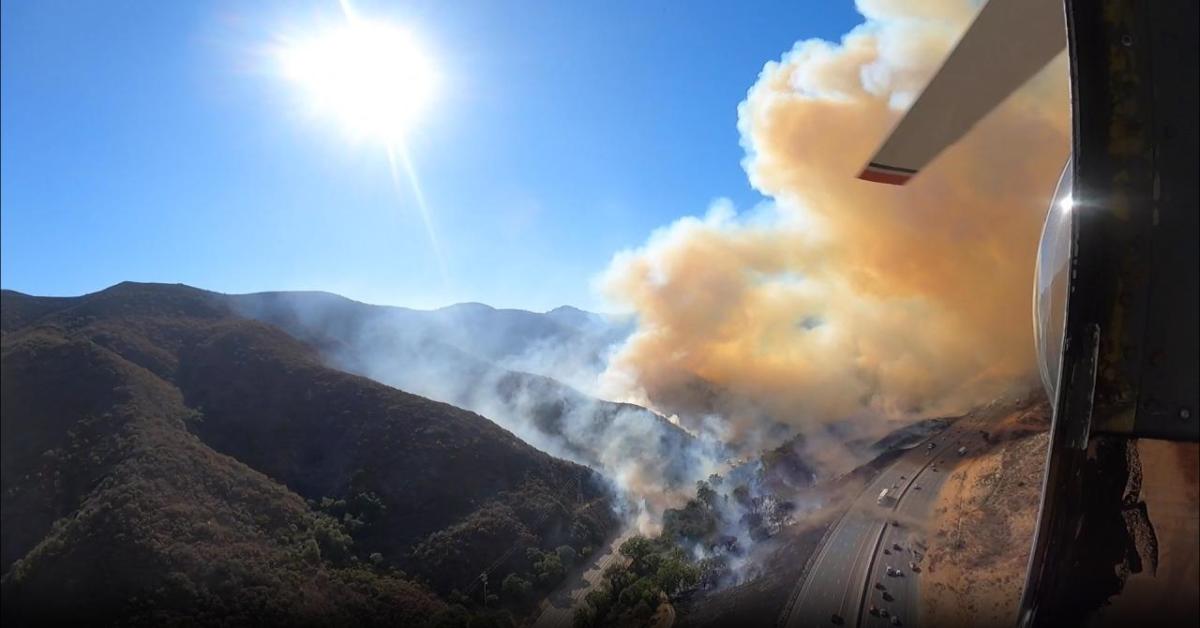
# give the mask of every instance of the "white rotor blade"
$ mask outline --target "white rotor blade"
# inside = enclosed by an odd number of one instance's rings
[[[982,9],[937,73],[859,176],[863,180],[899,185],[904,184],[944,149],[959,139],[976,123],[1054,58],[1067,44],[1063,0],[990,0]]]

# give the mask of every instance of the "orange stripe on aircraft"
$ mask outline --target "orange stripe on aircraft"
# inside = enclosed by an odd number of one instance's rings
[[[913,177],[915,173],[905,173],[875,169],[868,167],[861,172],[858,176],[859,179],[867,181],[892,185],[904,185]]]

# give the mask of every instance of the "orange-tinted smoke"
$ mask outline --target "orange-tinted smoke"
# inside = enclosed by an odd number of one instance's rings
[[[970,1],[861,1],[858,7],[867,20],[837,43],[814,40],[800,42],[778,62],[768,63],[739,108],[739,124],[750,183],[772,200],[769,206],[741,215],[720,201],[702,218],[684,218],[652,235],[643,247],[617,254],[600,281],[606,296],[639,315],[639,330],[615,357],[605,377],[609,394],[646,403],[694,428],[715,425],[732,441],[758,445],[773,423],[802,427],[855,418],[905,418],[959,412],[1027,382],[1034,370],[1031,312],[1032,277],[1040,227],[1069,148],[1066,62],[1059,58],[903,188],[865,182],[854,178],[962,34],[974,13]]]

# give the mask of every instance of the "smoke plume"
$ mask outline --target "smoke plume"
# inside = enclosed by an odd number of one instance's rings
[[[976,3],[959,0],[860,0],[857,7],[866,20],[837,42],[803,40],[776,62],[768,62],[737,111],[749,182],[771,201],[740,215],[727,201],[717,201],[703,217],[686,217],[654,233],[642,247],[617,254],[599,282],[608,299],[637,313],[639,327],[613,359],[604,377],[606,395],[646,404],[698,431],[718,416],[724,436],[751,448],[760,447],[769,426],[806,429],[842,423],[882,426],[888,421],[962,411],[1027,383],[1034,367],[1030,316],[1033,268],[1041,223],[1069,147],[1066,62],[1060,57],[903,188],[861,182],[856,175],[930,77],[974,16]]]

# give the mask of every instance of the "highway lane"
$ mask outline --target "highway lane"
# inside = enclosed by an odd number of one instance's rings
[[[908,563],[916,562],[910,549],[918,539],[912,522],[924,522],[942,484],[958,458],[956,450],[963,443],[973,442],[983,422],[967,416],[928,441],[936,445],[931,451],[924,442],[906,452],[872,481],[852,504],[819,550],[789,615],[780,623],[788,628],[840,625],[853,626],[890,625],[892,612],[898,613],[901,624],[916,625],[919,574],[912,573]],[[899,498],[883,507],[875,502],[883,488]],[[867,612],[871,604],[888,610],[888,618]],[[886,577],[887,566],[901,568],[904,577]],[[891,550],[893,543],[901,545],[902,551]],[[875,589],[874,582],[882,584],[886,590]]]
[[[890,616],[897,616],[901,625],[916,626],[920,624],[918,613],[920,572],[912,569],[914,563],[922,570],[925,545],[925,528],[941,488],[959,459],[957,449],[962,446],[972,447],[978,439],[979,422],[964,418],[967,422],[939,448],[929,452],[930,462],[912,481],[896,505],[894,518],[900,525],[887,527],[870,576],[863,609],[860,614],[860,626],[877,626],[892,625]],[[889,618],[867,612],[871,605],[887,610]],[[894,577],[886,575],[889,566],[900,570],[901,576]],[[883,590],[874,587],[876,581],[884,586]]]

